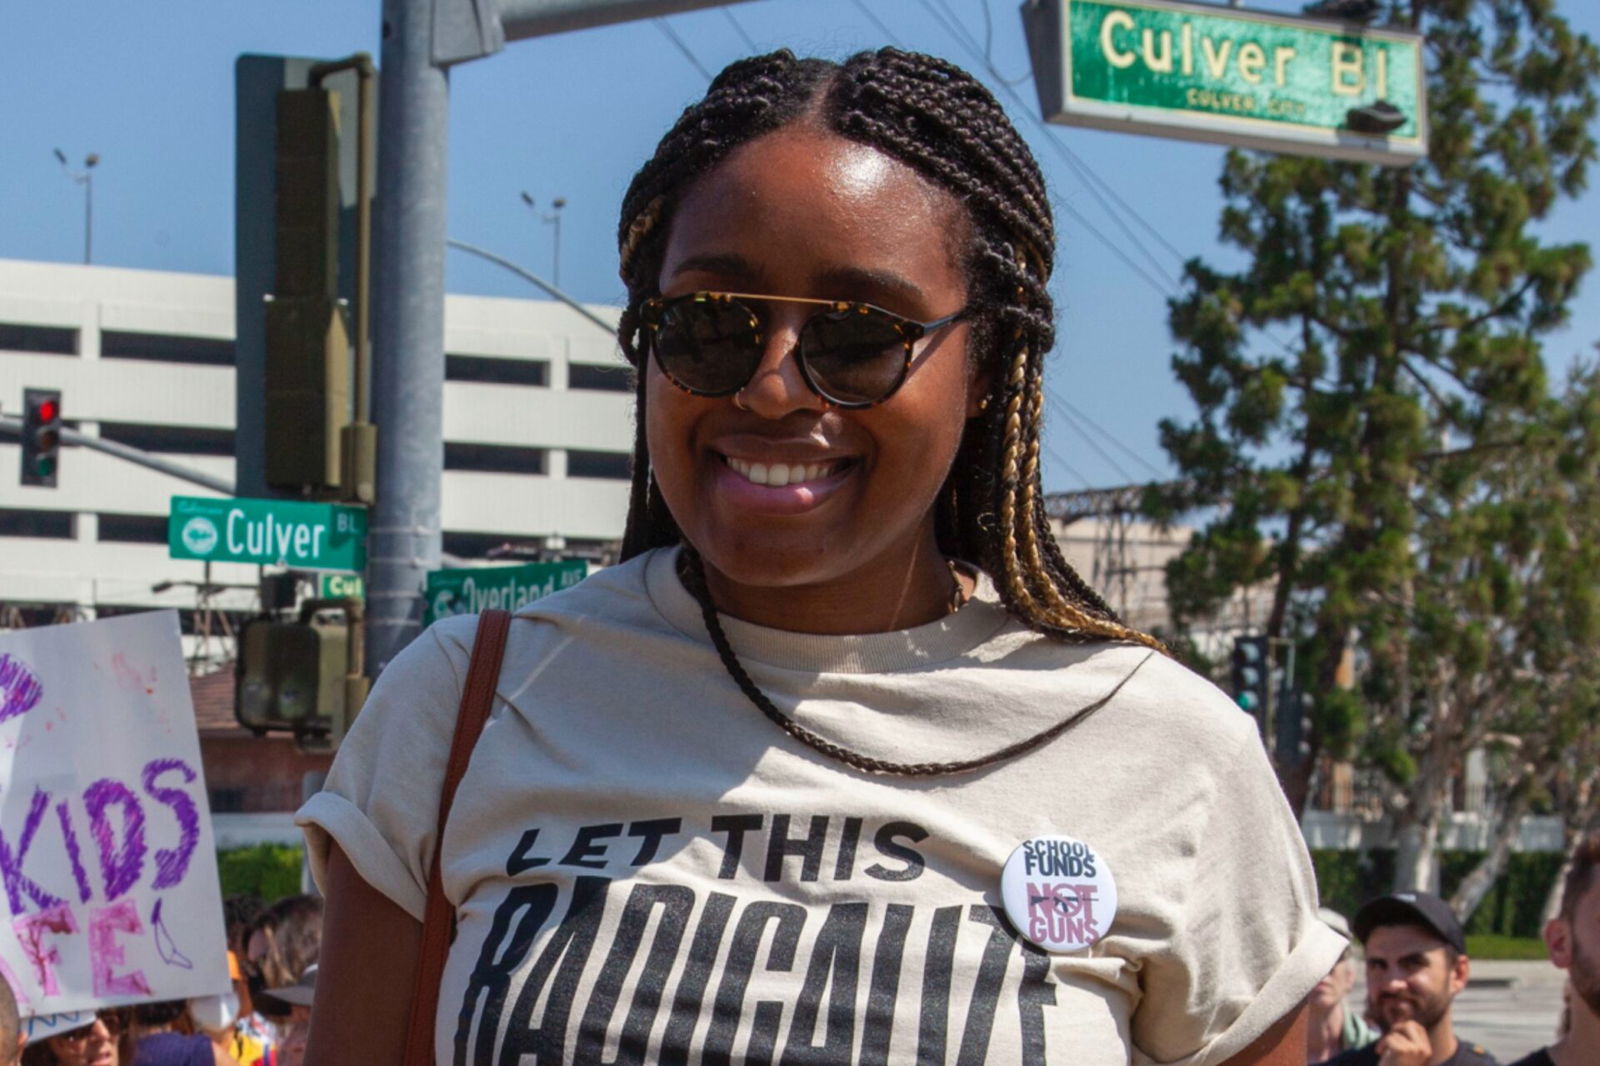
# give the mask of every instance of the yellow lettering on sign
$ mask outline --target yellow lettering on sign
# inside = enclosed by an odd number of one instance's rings
[[[1379,99],[1387,98],[1387,48],[1379,47],[1376,51],[1376,94]]]
[[[1169,73],[1173,70],[1172,51],[1172,40],[1170,31],[1161,31],[1159,37],[1161,48],[1158,56],[1154,46],[1156,35],[1151,29],[1147,28],[1142,31],[1142,52],[1145,64],[1154,73]]]
[[[1365,85],[1363,70],[1363,54],[1359,46],[1347,42],[1333,41],[1331,47],[1331,87],[1334,95],[1357,96],[1361,94]]]
[[[1224,77],[1229,55],[1231,51],[1233,42],[1229,39],[1223,39],[1220,48],[1214,47],[1212,37],[1202,37],[1201,43],[1208,73],[1213,80],[1220,80]]]
[[[1247,81],[1253,84],[1260,84],[1262,70],[1266,64],[1266,56],[1264,50],[1255,42],[1246,42],[1240,46],[1237,56],[1237,62],[1240,75]]]
[[[1193,25],[1187,21],[1182,24],[1181,35],[1181,70],[1184,75],[1193,75]]]
[[[1296,52],[1294,48],[1286,46],[1279,46],[1274,49],[1275,82],[1278,87],[1284,87],[1286,80],[1286,67],[1289,61],[1295,56]]]
[[[1130,31],[1134,28],[1134,21],[1130,15],[1122,11],[1114,11],[1107,14],[1102,22],[1100,41],[1103,53],[1108,63],[1119,69],[1127,68],[1136,62],[1136,54],[1131,51],[1118,51],[1113,36],[1114,30],[1118,28]]]

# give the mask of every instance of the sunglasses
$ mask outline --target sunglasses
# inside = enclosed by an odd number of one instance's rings
[[[800,328],[795,354],[805,385],[830,404],[843,408],[866,408],[889,400],[907,377],[917,341],[967,315],[967,309],[927,322],[917,322],[868,303],[703,291],[670,298],[655,297],[643,303],[641,314],[658,367],[674,385],[694,395],[716,397],[736,394],[752,380],[765,354],[764,319],[746,301],[800,303],[818,307]]]

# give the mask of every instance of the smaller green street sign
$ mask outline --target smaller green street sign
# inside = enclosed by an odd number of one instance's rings
[[[169,554],[172,558],[287,566],[298,569],[360,571],[366,566],[367,511],[363,508],[337,504],[258,499],[203,498],[174,496],[169,514]]]
[[[1406,165],[1426,155],[1427,125],[1422,40],[1417,33],[1180,0],[1031,0],[1022,11],[1044,119],[1049,122],[1368,162]]]
[[[510,566],[461,568],[429,572],[426,578],[424,624],[430,624],[444,617],[498,608],[513,611],[531,601],[559,590],[574,586],[587,575],[588,565],[581,559]]]
[[[351,573],[327,572],[318,575],[318,599],[343,599],[347,598],[360,599],[365,597],[365,589],[363,577],[359,574]]]

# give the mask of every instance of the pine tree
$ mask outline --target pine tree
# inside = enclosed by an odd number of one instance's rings
[[[1309,756],[1279,768],[1290,802],[1303,810],[1318,755],[1349,756],[1359,748],[1401,786],[1419,782],[1418,714],[1425,735],[1434,679],[1413,663],[1422,639],[1416,613],[1432,554],[1418,539],[1439,532],[1423,519],[1446,474],[1511,445],[1494,437],[1512,422],[1525,425],[1549,402],[1541,339],[1561,323],[1591,260],[1586,244],[1546,240],[1536,230],[1559,200],[1582,192],[1596,149],[1593,127],[1600,54],[1587,38],[1573,33],[1547,0],[1389,0],[1385,19],[1424,34],[1430,126],[1428,159],[1404,169],[1232,151],[1223,166],[1221,238],[1248,258],[1238,271],[1193,261],[1186,267],[1186,292],[1171,305],[1170,328],[1182,347],[1172,366],[1198,407],[1193,420],[1162,423],[1162,442],[1182,475],[1175,485],[1149,493],[1148,511],[1159,520],[1200,508],[1210,517],[1168,571],[1169,598],[1180,630],[1243,589],[1270,589],[1267,634],[1296,642],[1298,681],[1314,696]],[[1365,684],[1347,692],[1334,682],[1352,648]],[[1435,756],[1453,766],[1461,752],[1454,742]]]

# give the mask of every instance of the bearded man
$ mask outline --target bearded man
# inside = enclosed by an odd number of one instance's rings
[[[1357,911],[1351,928],[1364,947],[1368,1017],[1377,1023],[1382,1035],[1372,1044],[1335,1056],[1326,1066],[1496,1066],[1496,1060],[1481,1047],[1460,1042],[1454,1034],[1451,1011],[1455,996],[1466,987],[1471,969],[1461,925],[1447,904],[1436,896],[1420,892],[1402,892],[1372,900]]]

